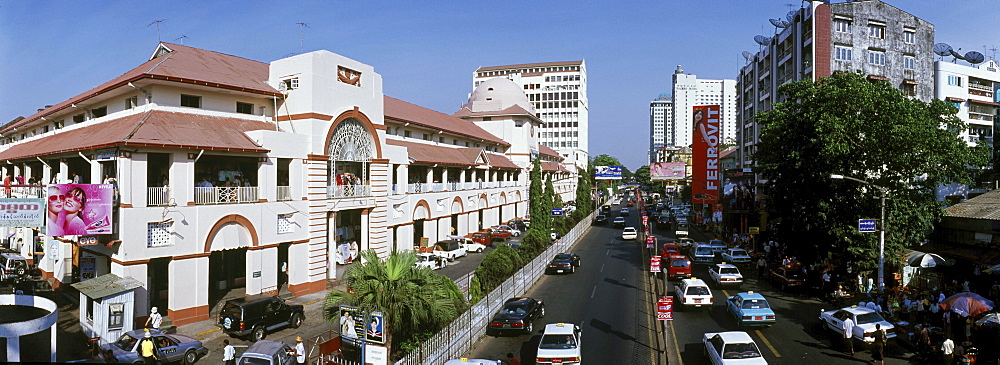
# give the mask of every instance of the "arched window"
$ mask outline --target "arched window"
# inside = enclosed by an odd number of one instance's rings
[[[371,192],[368,167],[374,155],[374,141],[371,135],[360,122],[354,119],[348,119],[341,122],[337,127],[329,144],[329,151],[327,151],[329,157],[328,188],[328,197],[345,197],[370,196]]]

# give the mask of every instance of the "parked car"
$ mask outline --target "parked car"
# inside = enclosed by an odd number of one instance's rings
[[[870,308],[864,307],[847,307],[837,310],[821,311],[819,319],[825,327],[836,332],[838,336],[843,337],[842,326],[844,320],[850,317],[855,324],[852,334],[852,338],[867,343],[872,343],[874,339],[875,324],[879,324],[882,330],[886,331],[887,339],[896,337],[896,335],[893,324],[887,321],[876,311]]]
[[[581,338],[582,333],[579,326],[569,323],[552,323],[546,325],[539,342],[535,362],[537,364],[580,364],[582,360]]]
[[[713,251],[712,247],[704,243],[697,243],[692,250],[692,258],[695,263],[713,263],[715,258],[714,249]]]
[[[706,283],[702,280],[693,277],[689,279],[683,279],[674,286],[675,307],[680,310],[689,307],[703,307],[710,308],[714,302],[714,298],[711,291]]]
[[[21,255],[13,253],[2,253],[0,256],[0,281],[10,281],[14,279],[27,277],[28,273],[28,265],[26,259]]]
[[[770,308],[769,304],[763,295],[752,291],[735,294],[727,299],[727,311],[734,319],[738,326],[772,326],[776,321],[776,317],[774,311]]]
[[[728,332],[708,333],[703,334],[703,341],[705,348],[705,353],[708,358],[710,363],[714,365],[729,364],[767,364],[756,344],[748,333],[740,331],[732,331]]]
[[[236,364],[243,365],[289,365],[297,363],[294,355],[289,355],[289,352],[294,350],[291,346],[283,342],[267,340],[261,340],[249,346],[238,359]]]
[[[603,215],[596,215],[592,221],[592,225],[604,225],[608,223],[608,221],[607,216]]]
[[[679,246],[673,242],[669,242],[662,245],[660,252],[660,256],[663,258],[667,258],[673,255],[681,255]]]
[[[581,265],[581,260],[578,255],[571,253],[559,253],[551,260],[546,269],[546,273],[565,273],[563,272],[574,273]]]
[[[463,245],[468,253],[469,252],[482,253],[485,249],[487,246],[483,244],[474,242],[470,240],[463,244]]]
[[[741,248],[729,248],[722,252],[722,260],[734,264],[743,264],[748,263],[752,260],[747,251]]]
[[[0,284],[0,294],[8,294],[31,295],[43,297],[47,298],[51,300],[56,300],[56,294],[50,283],[46,280],[40,277],[25,277],[12,279],[11,281]]]
[[[209,349],[204,346],[202,342],[188,336],[177,334],[164,334],[160,330],[150,329],[150,335],[153,341],[157,357],[162,362],[183,362],[187,364],[192,364],[209,353]],[[145,329],[136,329],[123,334],[114,342],[101,345],[100,348],[108,362],[129,363],[140,363],[144,360],[139,355],[139,342],[145,335]]]
[[[743,277],[736,266],[732,264],[725,263],[719,264],[709,267],[709,276],[719,287],[728,286],[734,286],[738,288],[743,284]]]
[[[516,332],[526,334],[530,334],[533,329],[533,321],[545,316],[545,308],[543,302],[531,297],[516,297],[506,300],[503,306],[494,316],[491,321],[487,330],[487,334],[495,335],[507,332]]]
[[[463,257],[467,255],[467,251],[464,245],[458,240],[450,239],[436,242],[433,247],[433,253],[450,261],[453,261],[460,257]]]
[[[487,231],[490,233],[494,240],[508,240],[513,236],[512,232],[508,229],[500,228],[503,226],[497,226],[495,227],[490,227]]]
[[[796,287],[804,285],[806,280],[805,276],[800,270],[783,267],[772,268],[770,275],[772,283],[773,284],[781,287],[782,291],[786,290],[790,287]]]
[[[498,230],[506,230],[510,232],[511,236],[516,237],[520,236],[522,233],[522,231],[512,226],[506,225],[502,225],[498,227]]]
[[[419,268],[424,267],[436,270],[447,266],[447,260],[439,256],[429,253],[417,253],[416,256],[417,262],[413,265]]]
[[[668,278],[691,278],[691,268],[692,264],[690,259],[685,256],[676,254],[669,256]]]
[[[517,219],[513,219],[515,220],[510,220],[507,225],[518,230],[522,232],[526,232],[527,228],[527,226],[523,220]]]
[[[248,336],[253,341],[263,340],[269,332],[284,327],[298,328],[303,322],[305,318],[303,305],[289,305],[282,299],[277,296],[262,294],[227,300],[218,315],[217,324],[225,333],[235,337],[243,337]]]
[[[491,235],[487,232],[477,232],[470,235],[470,239],[475,243],[476,243],[491,247],[493,246],[493,240]]]
[[[681,249],[687,251],[691,250],[694,246],[695,245],[695,241],[690,238],[685,237],[681,238],[678,238],[676,242]]]
[[[622,239],[625,240],[633,240],[637,239],[638,235],[637,230],[633,227],[625,227],[622,232]]]
[[[614,218],[613,223],[613,227],[625,227],[626,223],[626,221],[624,217],[618,217]]]
[[[627,208],[621,208],[619,213],[621,217],[622,216],[629,216],[630,212],[631,211]]]

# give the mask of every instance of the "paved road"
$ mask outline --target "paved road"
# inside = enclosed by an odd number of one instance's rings
[[[620,235],[621,229],[608,226],[594,227],[572,250],[582,257],[581,269],[572,275],[545,275],[526,295],[541,299],[546,304],[546,317],[535,322],[536,334],[498,337],[484,336],[465,356],[473,358],[502,359],[508,351],[520,356],[524,364],[533,364],[540,331],[546,323],[566,322],[580,325],[582,329],[582,357],[590,364],[656,364],[660,349],[653,328],[648,280],[648,274],[644,273],[645,265],[640,258],[639,242],[633,241],[622,241]],[[638,226],[638,220],[634,215],[629,217],[630,225]]]

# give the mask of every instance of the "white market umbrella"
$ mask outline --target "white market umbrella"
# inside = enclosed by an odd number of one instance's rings
[[[942,257],[936,254],[930,253],[923,253],[911,257],[907,260],[909,267],[931,268],[939,266],[944,266],[948,264],[948,261]]]

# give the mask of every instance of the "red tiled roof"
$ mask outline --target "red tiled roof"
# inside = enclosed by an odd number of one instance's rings
[[[59,133],[34,140],[14,145],[0,153],[0,160],[14,160],[61,153],[119,146],[150,146],[229,151],[256,152],[268,152],[243,133],[247,131],[258,130],[274,130],[274,125],[270,123],[242,119],[160,111],[150,111]]]
[[[719,158],[721,159],[723,158],[727,158],[736,153],[739,150],[735,147],[729,147],[724,150],[719,154]]]
[[[565,168],[561,163],[552,161],[542,161],[541,166],[543,171],[564,172],[571,172]]]
[[[384,114],[385,118],[419,125],[436,130],[440,130],[480,139],[486,142],[493,143],[504,146],[511,146],[508,142],[504,141],[471,122],[397,99],[384,95]]]
[[[395,139],[387,139],[385,144],[398,146],[407,148],[408,157],[417,163],[430,164],[438,164],[472,166],[488,165],[493,167],[504,168],[512,168],[519,169],[519,167],[504,156],[498,154],[486,153],[487,163],[477,163],[477,161],[484,151],[482,148],[451,147],[399,140]]]
[[[282,94],[266,83],[269,77],[269,64],[224,54],[175,44],[161,43],[157,50],[163,47],[172,51],[161,56],[153,58],[126,73],[78,95],[47,108],[19,121],[9,123],[0,128],[0,133],[5,133],[11,128],[23,125],[52,114],[101,94],[144,78],[174,81],[276,96]]]
[[[555,157],[559,159],[560,161],[564,160],[564,159],[558,152],[551,148],[547,146],[540,144],[538,146],[540,154]]]
[[[491,153],[487,153],[489,161],[489,165],[495,167],[502,168],[521,169],[521,167],[515,164],[509,159],[503,155]]]

